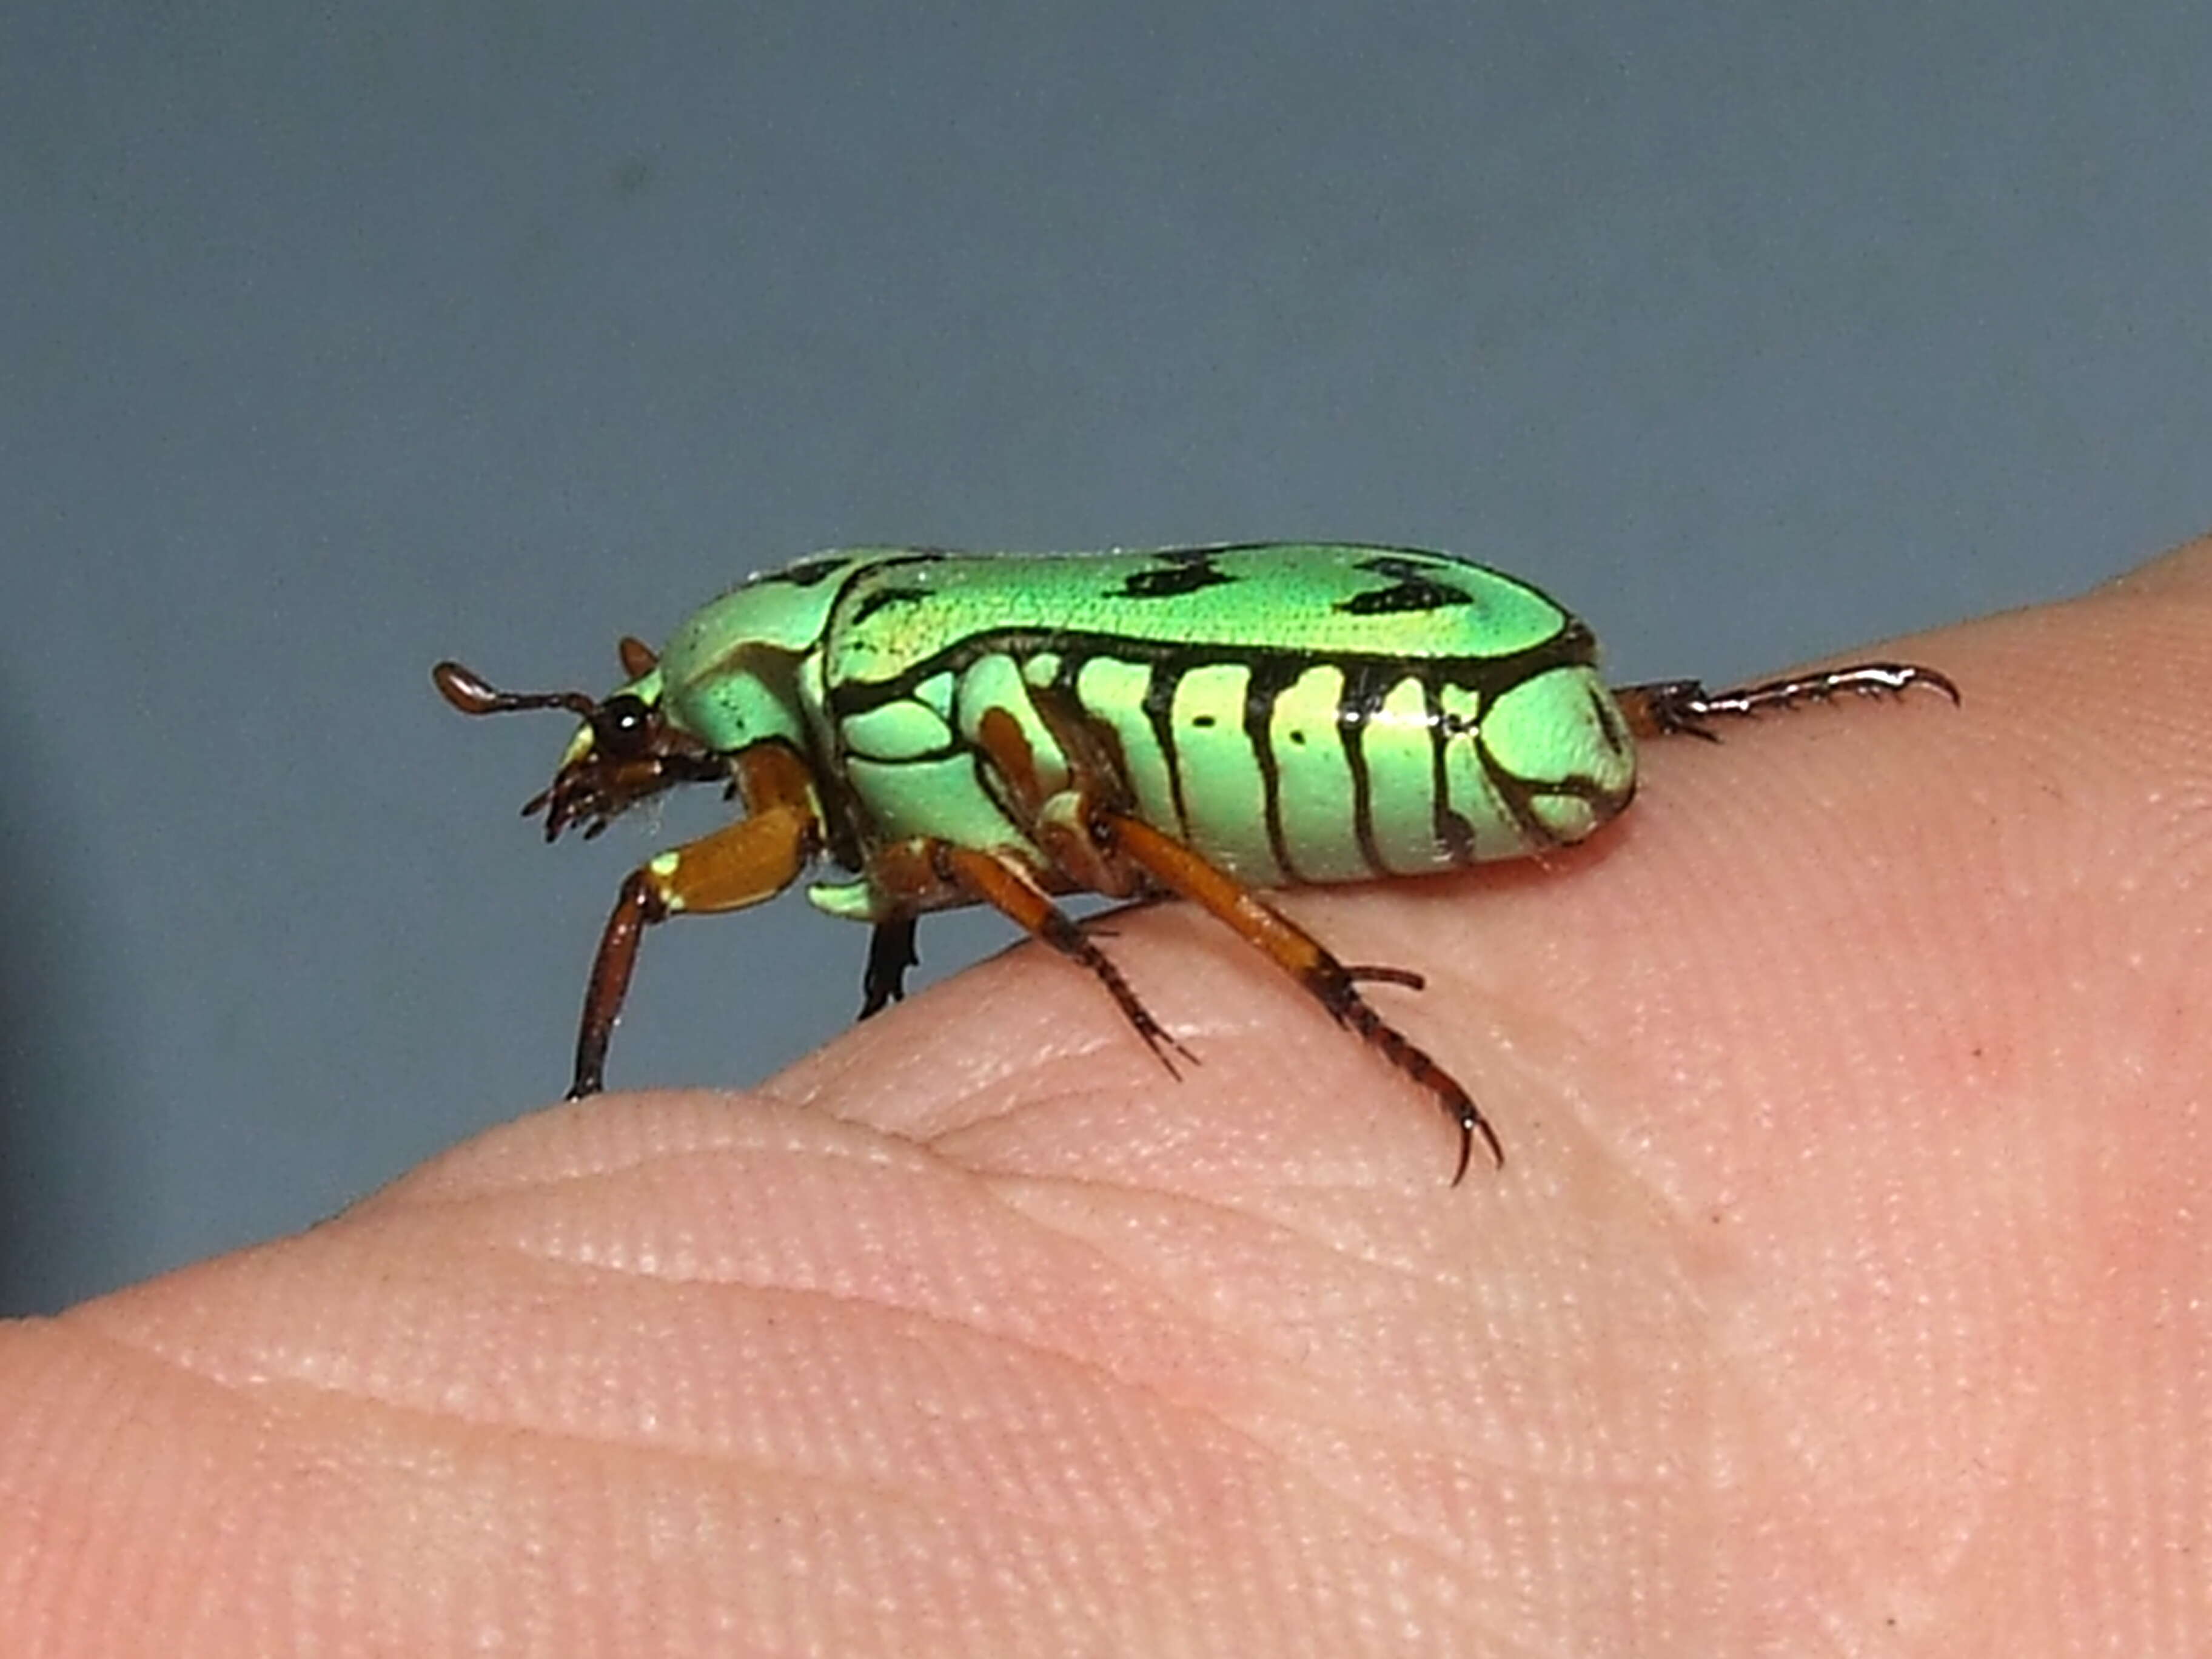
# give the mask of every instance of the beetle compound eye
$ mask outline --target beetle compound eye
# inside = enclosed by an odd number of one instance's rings
[[[629,759],[647,753],[651,746],[652,713],[646,704],[635,696],[624,695],[611,698],[595,710],[591,719],[595,745],[601,755],[611,759]]]

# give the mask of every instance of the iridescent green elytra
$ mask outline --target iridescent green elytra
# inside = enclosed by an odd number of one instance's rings
[[[1344,965],[1252,889],[1420,875],[1580,841],[1626,806],[1635,788],[1635,736],[1705,730],[1708,719],[1923,684],[1958,699],[1948,679],[1911,665],[1874,663],[1714,696],[1693,680],[1608,690],[1586,625],[1528,583],[1449,555],[1366,545],[1267,544],[1089,556],[975,556],[906,548],[833,550],[755,577],[689,617],[660,654],[625,639],[626,684],[610,695],[501,693],[453,662],[434,671],[441,693],[471,714],[560,706],[584,717],[552,783],[525,811],[545,811],[547,839],[579,823],[588,837],[634,802],[682,781],[722,781],[744,796],[748,816],[632,872],[602,938],[580,1030],[571,1097],[596,1093],[643,927],[680,912],[733,910],[771,896],[823,857],[847,873],[808,890],[823,911],[874,924],[862,1017],[899,996],[917,916],[931,909],[986,902],[1094,972],[1162,1060],[1179,1049],[1088,936],[1051,902],[1053,894],[1179,895],[1202,905],[1273,957],[1343,1023],[1438,1097],[1461,1129],[1460,1178],[1477,1133],[1503,1158],[1496,1137],[1465,1090],[1371,1008],[1359,981],[1422,982],[1404,969]]]

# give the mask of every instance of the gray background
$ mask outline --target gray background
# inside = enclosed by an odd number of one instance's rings
[[[749,569],[842,541],[1061,548],[1316,533],[1449,546],[1529,573],[1593,618],[1623,677],[1744,673],[1875,636],[2069,592],[2212,522],[2210,7],[1312,4],[332,7],[235,3],[15,6],[0,22],[0,1311],[45,1309],[202,1254],[308,1223],[453,1141],[558,1093],[588,950],[621,872],[654,843],[641,830],[548,852],[512,816],[552,766],[561,720],[462,721],[434,699],[424,671],[450,653],[505,684],[605,689],[620,631],[653,637]],[[752,917],[656,936],[614,1064],[619,1083],[750,1081],[844,1026],[865,938],[786,900]],[[963,920],[924,937],[937,969],[1005,937]]]

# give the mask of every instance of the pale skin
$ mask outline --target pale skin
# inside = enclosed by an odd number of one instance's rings
[[[1108,945],[1144,999],[1204,1062],[1171,1082],[1085,973],[1030,945],[936,987],[751,1092],[617,1095],[539,1113],[459,1148],[308,1234],[192,1268],[44,1322],[0,1328],[0,1652],[42,1656],[313,1654],[2188,1654],[2212,1634],[2212,544],[2199,544],[2080,600],[1883,647],[1950,673],[1966,701],[1813,710],[1650,748],[1639,803],[1595,844],[1540,866],[1285,900],[1343,958],[1420,969],[1425,993],[1376,986],[1375,1001],[1476,1091],[1509,1156],[1449,1188],[1455,1135],[1433,1107],[1221,928],[1176,905],[1116,918]],[[736,1006],[745,974],[742,919],[729,932]]]

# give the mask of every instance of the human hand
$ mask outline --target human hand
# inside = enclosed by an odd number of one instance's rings
[[[873,1021],[755,1091],[611,1097],[538,1114],[465,1146],[313,1231],[0,1333],[0,1650],[21,1655],[1441,1652],[2190,1653],[2212,1644],[2212,1157],[2203,1104],[2212,1090],[2212,542],[2070,604],[2002,617],[1898,647],[1956,678],[1966,702],[1814,711],[1648,750],[1639,804],[1594,842],[1551,862],[1285,900],[1343,958],[1419,969],[1425,994],[1376,988],[1376,1004],[1476,1091],[1510,1158],[1449,1188],[1455,1138],[1436,1109],[1226,932],[1180,906],[1117,917],[1109,947],[1150,1005],[1205,1062],[1169,1080],[1083,971],[1024,945]]]

